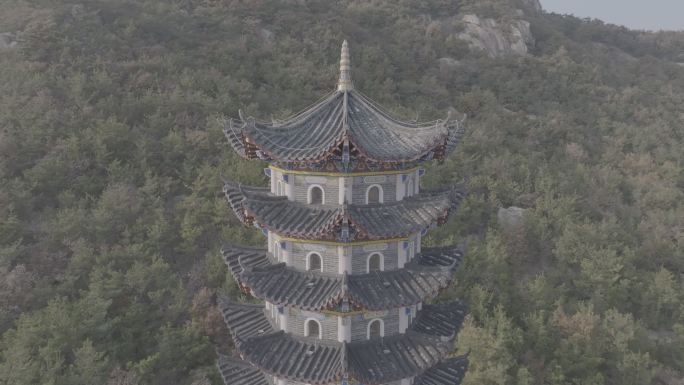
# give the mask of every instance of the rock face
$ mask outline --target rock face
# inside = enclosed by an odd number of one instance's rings
[[[664,368],[657,371],[656,376],[660,383],[667,385],[684,385],[684,378],[682,373],[675,371],[671,369]]]
[[[532,10],[539,13],[543,11],[542,6],[539,0],[521,0],[523,4]]]
[[[273,43],[275,36],[275,34],[270,30],[265,28],[261,28],[260,31],[260,35],[265,42],[271,44],[269,43]]]
[[[464,25],[464,30],[456,35],[457,37],[468,42],[471,47],[483,50],[491,57],[498,57],[510,55],[526,55],[528,52],[528,46],[534,46],[534,39],[530,30],[530,23],[524,20],[519,19],[511,22],[505,27],[493,19],[482,19],[475,15],[469,14],[462,17],[462,21]]]
[[[5,49],[16,48],[18,44],[15,34],[10,32],[3,32],[5,33],[0,33],[0,49]]]

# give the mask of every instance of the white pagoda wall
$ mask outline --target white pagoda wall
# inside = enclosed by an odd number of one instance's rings
[[[275,168],[271,168],[271,192],[278,195],[286,195],[291,200],[304,203],[308,203],[309,188],[314,185],[321,187],[324,192],[324,205],[329,206],[341,205],[345,201],[352,204],[366,204],[366,193],[369,186],[377,185],[382,188],[383,203],[390,203],[418,193],[419,189],[419,173],[417,169],[411,170],[401,174],[372,175],[368,176],[323,176],[319,175],[287,174]],[[279,181],[282,187],[278,189]]]
[[[307,259],[310,253],[314,252],[322,256],[322,268],[324,273],[339,273],[339,251],[337,246],[309,243],[292,242],[291,262],[291,266],[299,270],[306,270],[307,266]]]
[[[268,249],[279,261],[284,262],[297,269],[303,271],[307,270],[307,258],[312,253],[317,253],[322,257],[323,273],[340,274],[346,272],[353,274],[366,274],[368,267],[368,258],[375,253],[380,253],[383,257],[383,270],[387,271],[402,268],[404,264],[410,261],[410,255],[416,256],[420,251],[421,235],[417,233],[410,236],[405,240],[398,240],[379,243],[361,244],[327,244],[303,241],[284,241],[285,248],[282,248],[283,238],[273,233],[269,233]],[[351,262],[339,259],[346,258],[346,255],[351,255]]]
[[[327,206],[335,206],[339,205],[338,199],[339,195],[339,178],[335,177],[315,176],[294,175],[294,181],[293,185],[294,191],[294,200],[298,202],[308,203],[308,195],[309,187],[316,185],[324,189],[324,204]]]
[[[337,341],[338,339],[338,317],[333,315],[326,315],[321,313],[317,313],[299,310],[294,308],[289,308],[288,315],[288,332],[294,335],[305,336],[305,323],[310,319],[316,319],[319,323],[321,327],[323,339]]]
[[[375,319],[381,319],[384,324],[384,336],[389,336],[399,334],[400,313],[405,308],[403,308],[377,312],[372,312],[356,315],[351,317],[352,322],[351,327],[351,331],[352,341],[362,341],[368,339],[368,324]]]
[[[384,327],[384,336],[390,336],[404,333],[421,307],[420,304],[408,307],[404,307],[380,311],[371,311],[351,314],[342,319],[336,314],[306,311],[291,307],[285,307],[280,313],[278,307],[266,302],[266,312],[275,328],[299,336],[306,336],[305,324],[312,319],[317,320],[322,331],[322,339],[336,341],[362,341],[368,339],[368,324],[377,319],[382,320]]]
[[[372,254],[379,253],[383,256],[384,264],[384,270],[393,270],[398,268],[399,264],[399,250],[403,250],[403,241],[393,241],[395,242],[380,243],[352,246],[352,274],[363,274],[367,273],[368,267],[368,259]]]
[[[352,202],[355,204],[366,204],[366,193],[369,187],[376,185],[381,187],[383,192],[383,203],[388,203],[397,201],[396,191],[398,187],[397,184],[397,175],[379,175],[377,176],[362,176],[351,178],[349,179],[353,179],[352,196]]]

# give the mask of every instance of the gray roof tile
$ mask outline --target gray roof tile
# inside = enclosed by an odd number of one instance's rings
[[[256,367],[242,360],[221,355],[220,354],[217,365],[221,376],[225,385],[270,385],[263,373]]]
[[[352,376],[363,383],[383,383],[413,377],[434,366],[449,353],[451,346],[450,342],[436,340],[421,334],[408,331],[406,334],[399,334],[389,337],[358,342],[349,343],[349,371]]]
[[[252,338],[240,348],[240,353],[243,358],[268,373],[281,378],[315,384],[327,384],[340,378],[344,372],[343,361],[344,349],[343,344],[333,341],[328,341],[302,337],[295,337],[282,331],[278,331],[267,335]]]
[[[423,193],[396,202],[364,205],[349,205],[333,207],[318,205],[313,205],[290,201],[285,197],[272,195],[268,189],[243,186],[227,181],[224,186],[224,192],[233,210],[241,221],[247,224],[257,224],[280,235],[304,239],[340,241],[341,224],[345,219],[349,221],[352,232],[352,239],[388,239],[408,235],[445,221],[452,210],[458,207],[465,194],[463,189],[458,187]]]
[[[233,303],[225,299],[221,299],[219,305],[224,319],[231,333],[234,342],[237,348],[246,340],[252,337],[263,335],[272,332],[273,328],[265,314],[264,305],[241,304]]]
[[[455,337],[462,325],[466,314],[466,306],[458,300],[453,302],[436,304],[425,304],[411,325],[411,330],[436,337],[442,337],[451,338]]]
[[[281,263],[274,263],[268,251],[225,245],[222,251],[224,259],[235,279],[242,287],[249,290],[254,296],[279,305],[293,306],[306,310],[320,310],[336,308],[345,299],[358,308],[373,310],[382,310],[413,305],[435,296],[451,282],[454,272],[462,258],[462,251],[458,247],[424,248],[422,253],[402,269],[363,274],[345,275],[329,274],[296,270]]]
[[[448,119],[422,124],[400,121],[390,116],[365,96],[356,90],[346,92],[335,91],[301,113],[283,122],[258,122],[253,118],[230,119],[225,123],[224,132],[233,148],[243,157],[264,159],[283,162],[302,161],[321,161],[329,159],[346,137],[364,159],[371,161],[382,162],[408,162],[422,160],[431,154],[441,157],[454,149],[464,132],[462,122]]]
[[[459,385],[461,384],[468,366],[468,361],[466,357],[456,357],[444,361],[428,370],[420,376],[414,380],[414,385]]]

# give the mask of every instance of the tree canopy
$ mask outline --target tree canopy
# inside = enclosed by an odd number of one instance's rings
[[[230,341],[214,303],[217,293],[240,296],[226,272],[218,251],[223,241],[260,245],[264,238],[255,230],[241,227],[221,195],[221,175],[253,185],[266,183],[260,165],[238,159],[223,137],[217,118],[238,115],[238,108],[259,117],[285,117],[311,103],[335,86],[341,40],[350,41],[355,86],[402,118],[424,120],[443,117],[450,107],[468,115],[468,131],[459,152],[443,163],[429,165],[424,188],[466,180],[470,193],[457,216],[426,239],[430,245],[467,242],[468,250],[456,283],[443,296],[466,299],[471,313],[454,349],[471,355],[466,384],[635,385],[669,383],[684,376],[684,88],[684,33],[641,33],[591,20],[527,11],[522,17],[514,0],[377,0],[280,0],[89,1],[6,0],[0,7],[0,32],[11,32],[19,44],[0,50],[0,384],[148,384],[219,385],[214,349],[230,349]],[[527,55],[490,58],[438,24],[468,12],[495,19],[503,26],[518,17],[530,22],[535,41]],[[502,227],[497,210],[512,206],[525,209],[522,222]]]

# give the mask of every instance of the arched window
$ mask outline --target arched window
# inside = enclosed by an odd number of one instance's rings
[[[324,191],[321,186],[317,185],[311,185],[308,190],[308,203],[311,204],[324,204],[325,200]]]
[[[368,273],[370,273],[376,271],[383,271],[384,269],[384,256],[380,253],[373,253],[369,255],[367,263],[367,269]]]
[[[313,252],[308,254],[307,261],[307,270],[312,271],[321,271],[322,273],[322,259],[320,255],[317,253]]]
[[[367,328],[367,339],[382,337],[384,336],[384,324],[383,320],[379,319],[375,319],[371,321],[370,321]]]
[[[276,190],[276,194],[277,196],[281,196],[285,195],[285,191],[283,182],[280,180],[277,181]]]
[[[381,203],[383,203],[383,190],[381,186],[379,185],[373,185],[369,187],[368,188],[366,192],[366,204]]]
[[[407,185],[406,192],[406,196],[412,196],[414,193],[414,184],[413,179],[409,178],[406,187]]]
[[[317,320],[313,319],[308,319],[305,324],[305,336],[310,337],[315,337],[321,339],[322,337],[322,331],[320,323]]]

